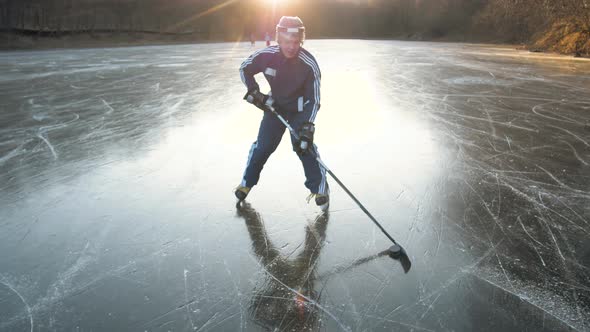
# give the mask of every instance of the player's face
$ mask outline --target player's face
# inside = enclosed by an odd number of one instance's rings
[[[300,48],[301,44],[300,38],[297,34],[289,33],[281,33],[278,39],[278,43],[280,47],[281,51],[286,58],[292,58],[296,57]]]

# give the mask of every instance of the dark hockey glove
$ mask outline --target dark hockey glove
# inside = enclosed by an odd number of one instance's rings
[[[259,90],[255,89],[246,93],[244,97],[245,100],[260,109],[264,111],[268,111],[268,106],[272,106],[272,105],[274,101],[271,97],[262,93]]]
[[[313,150],[313,142],[315,130],[315,125],[310,122],[305,122],[301,127],[299,131],[299,140],[297,149],[297,153],[301,155]]]

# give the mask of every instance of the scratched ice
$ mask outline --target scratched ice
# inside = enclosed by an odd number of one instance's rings
[[[390,243],[333,181],[331,212],[325,216],[306,202],[302,167],[285,141],[272,157],[245,205],[236,210],[232,189],[239,181],[262,114],[242,101],[244,90],[238,74],[239,63],[254,50],[247,43],[0,53],[0,331],[262,331],[266,330],[387,331],[557,331],[590,330],[590,61],[531,53],[496,46],[375,41],[308,41],[305,46],[315,54],[322,70],[322,107],[317,118],[317,142],[324,160],[408,252],[414,266],[405,275],[398,263],[381,254]]]

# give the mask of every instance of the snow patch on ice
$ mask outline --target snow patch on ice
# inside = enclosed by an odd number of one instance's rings
[[[444,79],[443,81],[448,84],[465,85],[495,85],[508,86],[512,85],[512,82],[504,80],[497,79],[490,77],[482,77],[467,76],[463,77],[459,77]]]
[[[434,63],[426,63],[417,62],[413,63],[403,63],[404,66],[434,66]]]
[[[575,324],[580,321],[580,316],[581,312],[576,311],[576,305],[562,295],[532,284],[530,282],[521,280],[514,275],[510,275],[511,278],[509,286],[505,282],[507,277],[503,272],[496,270],[492,267],[482,267],[472,273],[472,275],[486,282],[495,287],[513,295],[523,301],[528,303],[560,321],[564,324],[575,329]]]
[[[173,63],[171,64],[163,64],[157,65],[155,66],[161,68],[174,67],[184,67],[189,65],[186,63]]]

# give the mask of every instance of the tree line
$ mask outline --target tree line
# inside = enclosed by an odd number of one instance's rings
[[[491,0],[485,7],[480,10],[474,18],[474,22],[478,24],[480,28],[486,31],[491,32],[499,36],[505,36],[507,41],[522,41],[530,38],[537,33],[542,32],[558,22],[570,24],[571,28],[586,34],[590,33],[590,0]]]
[[[261,36],[267,31],[272,32],[277,21],[283,15],[298,15],[303,19],[308,29],[308,37],[345,38],[438,38],[449,34],[462,35],[480,34],[485,35],[495,35],[500,39],[511,41],[524,40],[559,19],[574,19],[581,29],[588,31],[590,22],[590,0],[287,0],[278,2],[275,7],[269,1],[257,0],[21,0],[0,0],[0,29],[5,30],[56,34],[82,32],[144,32],[174,34],[195,34],[201,38],[213,40],[233,40],[243,38],[251,33]]]

